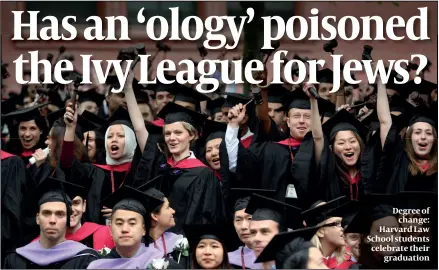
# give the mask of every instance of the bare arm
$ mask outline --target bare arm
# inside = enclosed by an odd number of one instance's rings
[[[124,87],[125,98],[127,103],[128,110],[130,117],[131,121],[133,125],[136,136],[141,152],[143,153],[149,134],[146,128],[144,120],[136,100],[133,88],[132,83],[134,77],[134,73],[130,70],[126,83]]]
[[[377,113],[380,124],[380,136],[382,148],[384,148],[384,144],[387,137],[389,131],[392,125],[392,120],[390,112],[390,108],[385,85],[383,84],[379,78],[379,76],[377,76]]]
[[[308,92],[308,89],[313,85],[309,84],[308,84],[304,86],[304,90],[310,98],[311,110],[311,129],[314,142],[315,161],[317,165],[318,164],[319,164],[324,145],[324,139],[322,127],[317,100]]]

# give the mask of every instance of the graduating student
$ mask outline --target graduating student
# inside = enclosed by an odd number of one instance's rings
[[[286,232],[288,228],[297,229],[302,227],[300,216],[301,209],[257,194],[252,194],[249,202],[244,213],[252,214],[252,219],[250,223],[251,246],[257,258],[274,236],[282,232]],[[262,269],[272,269],[275,262],[271,261],[262,263]]]
[[[202,225],[188,225],[184,227],[185,235],[187,236],[189,243],[191,258],[191,269],[230,269],[231,267],[229,263],[227,254],[228,238],[226,226],[221,226],[221,224],[206,224]]]
[[[104,258],[97,260],[89,265],[87,269],[147,269],[155,259],[162,259],[163,253],[153,247],[145,246],[144,238],[149,230],[146,218],[150,215],[151,211],[164,202],[137,190],[127,186],[123,186],[109,196],[103,201],[103,205],[105,205],[112,209],[110,228],[116,246]],[[172,265],[176,265],[171,260],[166,261]]]
[[[246,209],[249,202],[251,194],[255,193],[256,194],[264,195],[269,198],[275,194],[275,190],[263,190],[239,188],[231,189],[231,202],[233,202],[233,207],[234,211],[233,222],[238,238],[244,245],[235,250],[228,253],[229,262],[233,268],[240,269],[261,269],[262,265],[255,263],[256,256],[252,249],[251,245],[250,224],[252,217],[250,214],[246,213]]]
[[[210,120],[206,120],[203,126],[202,135],[199,140],[204,143],[203,151],[204,155],[200,159],[213,170],[218,178],[222,181],[221,172],[221,164],[220,147],[224,140],[225,133],[227,126],[226,124]]]
[[[1,231],[2,265],[3,265],[5,257],[23,243],[27,243],[30,241],[23,235],[26,231],[22,224],[24,201],[29,191],[28,189],[27,182],[34,182],[24,164],[24,161],[18,157],[4,151],[0,149],[1,159],[1,175],[2,179],[1,184],[2,199],[1,204]]]
[[[169,201],[162,192],[154,188],[149,187],[156,185],[156,182],[162,180],[162,176],[159,176],[137,189],[143,192],[150,196],[162,201],[164,202],[152,211],[149,220],[147,217],[146,221],[149,228],[148,236],[145,243],[149,247],[153,247],[162,252],[162,257],[167,258],[173,258],[184,268],[189,268],[189,263],[188,256],[183,254],[184,250],[179,247],[182,243],[184,236],[180,234],[177,234],[167,231],[176,225],[174,216],[175,210],[170,205]]]
[[[204,122],[205,116],[180,106],[174,103],[169,103],[160,111],[159,116],[165,118],[165,125],[163,129],[165,140],[165,149],[160,149],[157,145],[157,141],[148,139],[146,147],[137,169],[134,182],[137,187],[159,175],[163,175],[163,180],[158,182],[155,188],[163,192],[170,202],[171,207],[175,209],[176,226],[172,230],[176,232],[181,230],[183,224],[208,224],[222,222],[226,217],[224,201],[220,184],[213,171],[194,156],[194,152],[190,151],[190,146],[198,136],[196,129]]]
[[[175,91],[173,91],[173,87],[175,87],[175,84],[167,84],[157,83],[156,87],[154,89],[155,94],[154,97],[155,111],[155,115],[157,115],[166,104],[173,101],[175,97]]]
[[[66,109],[64,119],[66,126],[66,130],[62,147],[60,159],[60,166],[64,171],[68,180],[84,186],[89,190],[87,208],[87,215],[86,220],[100,224],[105,224],[105,218],[111,213],[111,209],[106,209],[102,207],[100,203],[101,199],[107,196],[125,184],[129,184],[130,178],[127,177],[131,167],[131,163],[137,145],[136,136],[131,125],[128,112],[122,108],[115,112],[109,120],[109,127],[107,128],[105,136],[106,140],[105,146],[106,154],[106,165],[83,163],[79,162],[74,156],[73,151],[73,143],[77,120],[77,109],[74,114],[70,104]]]
[[[264,262],[275,261],[276,268],[285,269],[329,269],[323,262],[324,258],[321,251],[313,245],[310,241],[312,237],[322,226],[315,226],[306,228],[298,229],[293,231],[280,233],[274,236],[258,257],[256,262]]]
[[[300,147],[305,136],[310,129],[311,123],[311,113],[309,100],[303,92],[294,90],[288,98],[287,124],[289,128],[289,138],[278,142],[265,142],[253,144],[247,151],[239,146],[239,142],[237,139],[238,125],[244,117],[247,108],[240,104],[228,112],[231,119],[228,125],[225,139],[229,161],[229,169],[239,175],[251,175],[254,177],[248,187],[277,190],[276,199],[282,201],[292,198],[297,198],[299,193],[296,189],[297,181],[291,176],[291,165],[296,162],[296,155],[301,153]],[[303,169],[299,171],[301,175],[308,175]],[[303,154],[307,156],[309,151]]]
[[[414,115],[409,122],[409,126],[404,141],[399,135],[399,129],[393,122],[390,112],[388,100],[384,85],[380,83],[378,87],[377,108],[377,112],[380,125],[380,137],[382,148],[383,156],[380,162],[380,171],[376,173],[378,177],[387,183],[386,191],[393,194],[402,191],[433,191],[437,192],[437,169],[438,165],[437,152],[437,123],[432,119],[430,110],[423,105],[421,105],[415,109]]]
[[[15,252],[8,255],[5,260],[4,268],[9,269],[33,269],[37,268],[46,269],[85,269],[90,263],[98,258],[97,252],[80,243],[65,239],[66,230],[69,226],[71,213],[71,199],[66,193],[67,190],[71,191],[77,188],[77,186],[66,182],[51,178],[48,178],[39,185],[33,196],[37,203],[34,205],[36,212],[36,222],[40,227],[40,240],[31,243],[21,248],[17,248]]]
[[[100,106],[101,107],[102,103],[105,98],[105,96],[96,92],[96,89],[90,89],[90,90],[78,92],[78,114],[82,114],[84,111],[88,111],[96,115],[98,115],[99,111]]]
[[[8,128],[10,132],[10,140],[4,150],[20,157],[25,161],[26,165],[28,165],[29,160],[33,155],[36,149],[45,148],[44,143],[47,132],[47,125],[43,116],[41,116],[39,109],[48,104],[41,104],[35,106],[11,112],[3,116],[5,121],[8,125]]]
[[[346,203],[346,197],[343,196],[328,202],[324,202],[301,213],[301,214],[305,221],[307,226],[323,226],[315,234],[312,238],[311,241],[322,253],[325,258],[325,264],[332,269],[348,269],[353,263],[350,259],[345,250],[345,240],[343,235],[342,218],[352,213],[356,206],[355,201],[350,201]]]
[[[86,148],[88,153],[88,157],[91,163],[100,164],[106,164],[105,138],[104,137],[105,133],[105,129],[108,125],[108,121],[100,117],[85,110],[81,115],[78,116],[78,124],[77,128],[83,126],[91,126],[89,127],[80,129],[81,132],[83,132],[83,143]],[[97,126],[93,128],[92,126]]]
[[[77,241],[97,251],[107,248],[111,249],[115,245],[108,226],[83,221],[83,217],[86,210],[87,196],[87,190],[83,187],[78,186],[71,190],[66,191],[72,200],[70,222],[66,232],[65,238],[68,240]],[[34,241],[39,241],[41,237],[37,237]]]

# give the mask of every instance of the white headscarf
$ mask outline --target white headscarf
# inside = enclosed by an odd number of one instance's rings
[[[123,124],[117,124],[122,126],[125,134],[125,142],[123,154],[121,158],[117,160],[114,159],[110,157],[109,152],[106,141],[105,141],[106,159],[107,166],[108,165],[118,165],[126,163],[132,161],[137,144],[135,134],[133,130],[127,126]],[[106,140],[108,135],[109,130],[111,126],[107,128],[105,135],[105,140]]]

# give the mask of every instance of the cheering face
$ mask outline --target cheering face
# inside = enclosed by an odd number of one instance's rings
[[[272,239],[273,237],[279,233],[279,225],[277,222],[270,220],[266,220],[256,221],[252,220],[250,224],[251,244],[253,250],[256,256],[259,256],[263,250],[268,244]]]
[[[31,149],[36,146],[40,139],[40,135],[41,131],[37,125],[36,124],[34,120],[30,120],[32,121],[19,122],[18,132],[19,138],[22,145],[24,149],[28,150]]]
[[[318,231],[317,236],[318,234],[319,238],[323,238],[325,242],[329,243],[334,246],[336,247],[340,247],[345,245],[345,240],[342,225],[341,227],[341,222],[342,218],[338,217],[333,217],[326,220],[324,224],[336,223],[332,226],[324,227]]]
[[[157,108],[157,113],[168,103],[173,101],[174,97],[174,95],[173,95],[168,92],[164,91],[161,91],[156,93],[155,104],[156,110]]]
[[[133,211],[119,209],[112,213],[110,228],[113,239],[115,243],[118,248],[122,247],[132,247],[140,244],[143,236],[145,236],[146,232],[142,216],[138,213]]]
[[[165,131],[164,133],[165,137],[165,141],[169,150],[171,154],[180,154],[184,152],[189,149],[190,145],[190,141],[195,137],[186,130],[181,122],[176,122],[174,123],[165,125]]]
[[[361,238],[361,234],[357,233],[345,233],[345,240],[347,245],[349,246],[352,253],[354,257],[358,259],[360,255],[360,248]]]
[[[222,138],[218,138],[216,139],[210,140],[210,141],[206,143],[206,152],[205,157],[210,167],[215,170],[219,170],[220,168],[220,162],[219,151],[220,145],[222,141]]]
[[[350,167],[355,166],[359,158],[361,151],[360,144],[353,131],[339,131],[336,135],[333,146],[333,150],[336,155],[343,161],[346,166]]]
[[[175,221],[174,217],[175,211],[172,207],[171,209],[169,202],[167,198],[164,198],[164,202],[162,205],[158,214],[154,213],[151,214],[152,218],[163,228],[165,228],[165,230],[167,230],[175,226]]]
[[[216,269],[220,266],[223,261],[224,254],[224,250],[221,243],[219,241],[211,239],[201,239],[196,248],[196,259],[199,265],[204,269]]]
[[[92,159],[94,159],[96,154],[96,133],[93,131],[89,131],[91,132],[86,132],[83,134],[84,138],[83,142],[84,146],[86,146],[87,140],[87,133],[88,135],[88,147],[87,145],[88,156]]]
[[[290,110],[288,116],[287,120],[287,124],[290,130],[290,135],[297,140],[302,140],[306,134],[310,131],[311,119],[311,110],[301,109],[297,109],[295,108]]]
[[[85,101],[79,104],[78,113],[80,116],[84,111],[88,111],[96,115],[97,115],[99,111],[99,107],[98,106],[95,102],[91,101]]]
[[[277,127],[279,127],[283,124],[285,119],[285,115],[284,111],[275,111],[283,106],[282,105],[281,103],[268,103],[268,113],[275,123]]]
[[[55,241],[59,240],[65,236],[67,221],[67,213],[66,204],[62,202],[48,202],[41,204],[39,214],[38,212],[36,216],[36,222],[40,227],[40,236],[45,238],[50,241]]]
[[[246,213],[245,214],[245,209],[241,209],[243,210],[236,211],[234,217],[234,226],[236,231],[239,238],[246,246],[251,247],[250,228],[250,224],[252,217],[252,216]]]
[[[72,214],[70,217],[70,228],[76,228],[81,222],[82,217],[83,215],[86,210],[86,201],[81,198],[82,197],[76,196],[72,201]]]
[[[117,160],[121,158],[123,156],[125,144],[125,133],[122,125],[113,125],[109,127],[109,128],[106,140],[106,144],[107,152],[110,156],[113,159]]]
[[[309,248],[308,258],[307,269],[330,269],[323,263],[324,258],[322,253],[319,248],[314,247],[310,247],[312,248]]]
[[[410,126],[413,130],[411,137],[412,146],[416,156],[421,159],[427,159],[431,151],[434,142],[434,138],[433,129],[431,125],[427,123],[423,122],[418,122]]]

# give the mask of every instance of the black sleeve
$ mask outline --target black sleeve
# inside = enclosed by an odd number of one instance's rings
[[[201,171],[199,176],[193,184],[191,185],[190,198],[188,198],[189,205],[188,206],[184,224],[223,224],[227,219],[227,212],[221,188],[219,181],[211,170],[206,168]]]
[[[150,134],[146,143],[145,148],[140,159],[136,165],[135,171],[132,171],[134,176],[133,183],[132,182],[133,187],[138,187],[144,184],[158,175],[158,171],[157,171],[159,159],[161,152],[157,146],[158,140],[158,136]]]
[[[32,181],[30,175],[26,169],[23,161],[17,157],[11,157],[2,161],[2,202],[1,217],[2,221],[1,224],[2,232],[1,230],[2,261],[8,253],[13,252],[19,245],[25,241],[22,237],[23,228],[22,227],[22,220],[24,212],[22,210],[24,207],[24,199],[28,191],[27,182]]]

